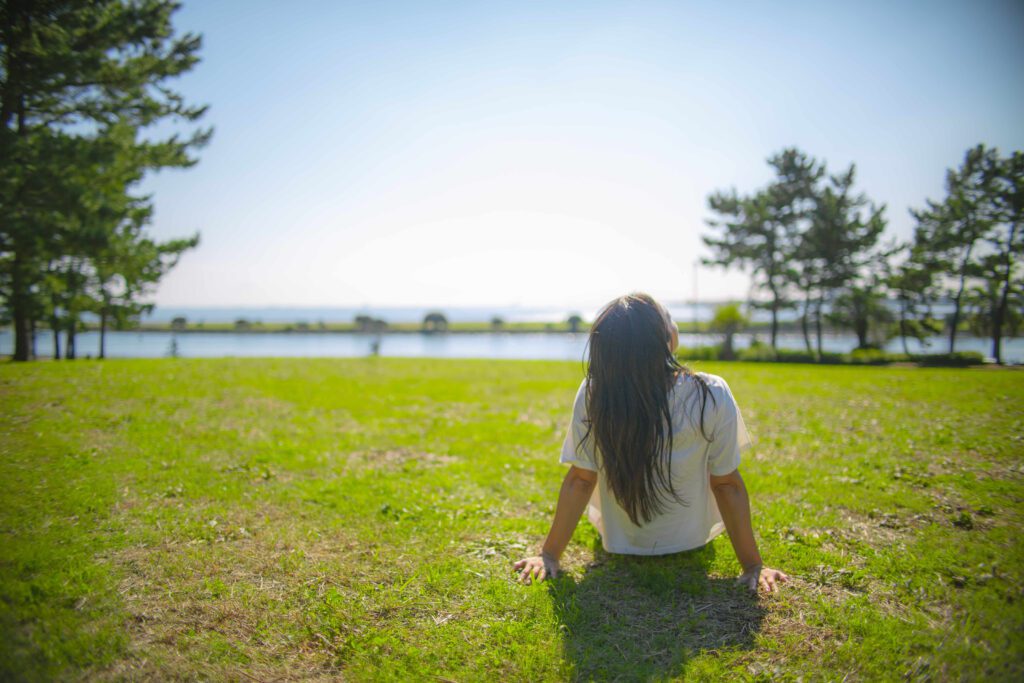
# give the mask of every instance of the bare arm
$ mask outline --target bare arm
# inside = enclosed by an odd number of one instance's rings
[[[560,490],[555,513],[549,533],[543,545],[541,555],[522,559],[514,565],[517,570],[521,570],[520,580],[528,582],[533,579],[542,580],[548,576],[555,577],[558,572],[558,562],[572,536],[597,482],[597,473],[592,471],[572,466],[564,478]]]
[[[755,591],[759,585],[773,592],[777,590],[776,582],[786,582],[789,578],[783,573],[776,570],[764,567],[753,532],[748,494],[738,469],[724,476],[710,475],[710,483],[732,545],[743,571],[739,580]]]

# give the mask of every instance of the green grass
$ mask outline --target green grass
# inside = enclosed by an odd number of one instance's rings
[[[700,364],[728,378],[756,441],[741,467],[752,496],[755,529],[766,560],[795,577],[780,596],[752,598],[733,586],[738,567],[725,537],[698,551],[657,558],[608,556],[586,521],[580,524],[559,580],[533,586],[516,585],[510,563],[537,546],[546,531],[562,472],[557,455],[581,371],[579,363],[397,360],[161,360],[0,365],[0,680],[129,679],[565,680],[1020,680],[1024,674],[1024,556],[1021,539],[1024,491],[1024,375],[1016,371]]]

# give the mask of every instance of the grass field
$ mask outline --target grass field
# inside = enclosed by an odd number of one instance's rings
[[[0,680],[75,679],[293,680],[304,679],[476,681],[481,680],[1024,680],[1024,374],[1017,371],[700,364],[729,380],[756,443],[741,466],[752,497],[754,524],[766,561],[795,577],[779,596],[749,597],[732,584],[739,567],[724,536],[702,550],[654,559],[608,556],[586,521],[579,526],[559,580],[529,587],[516,584],[510,563],[537,546],[547,529],[561,475],[557,454],[581,372],[579,363],[396,360],[162,360],[0,365]]]

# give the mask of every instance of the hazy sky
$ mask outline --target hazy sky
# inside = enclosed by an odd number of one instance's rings
[[[152,231],[161,239],[200,231],[202,241],[161,284],[155,301],[162,305],[571,305],[585,308],[637,288],[672,301],[692,297],[709,192],[731,186],[747,193],[770,179],[765,157],[793,144],[837,169],[856,162],[859,188],[887,207],[890,235],[907,237],[913,226],[906,210],[942,193],[943,172],[979,141],[1007,151],[1024,148],[1024,4],[1018,1],[805,3],[679,2],[355,2],[186,0],[175,26],[204,34],[202,62],[176,85],[193,102],[211,105],[205,121],[217,130],[195,169],[163,172],[144,183],[158,207]],[[700,268],[700,298],[743,297],[750,281],[743,273]]]

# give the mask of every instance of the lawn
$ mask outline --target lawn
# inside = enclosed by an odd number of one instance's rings
[[[698,368],[727,377],[756,442],[741,468],[751,493],[755,529],[766,561],[794,578],[780,595],[752,597],[733,586],[738,567],[725,536],[701,550],[653,559],[609,556],[586,521],[581,523],[557,581],[530,586],[516,584],[510,563],[537,547],[548,525],[561,475],[558,452],[582,369],[579,363],[375,359],[176,359],[0,365],[0,679],[409,680],[456,681],[499,680],[1024,680],[1024,372],[699,363]]]

